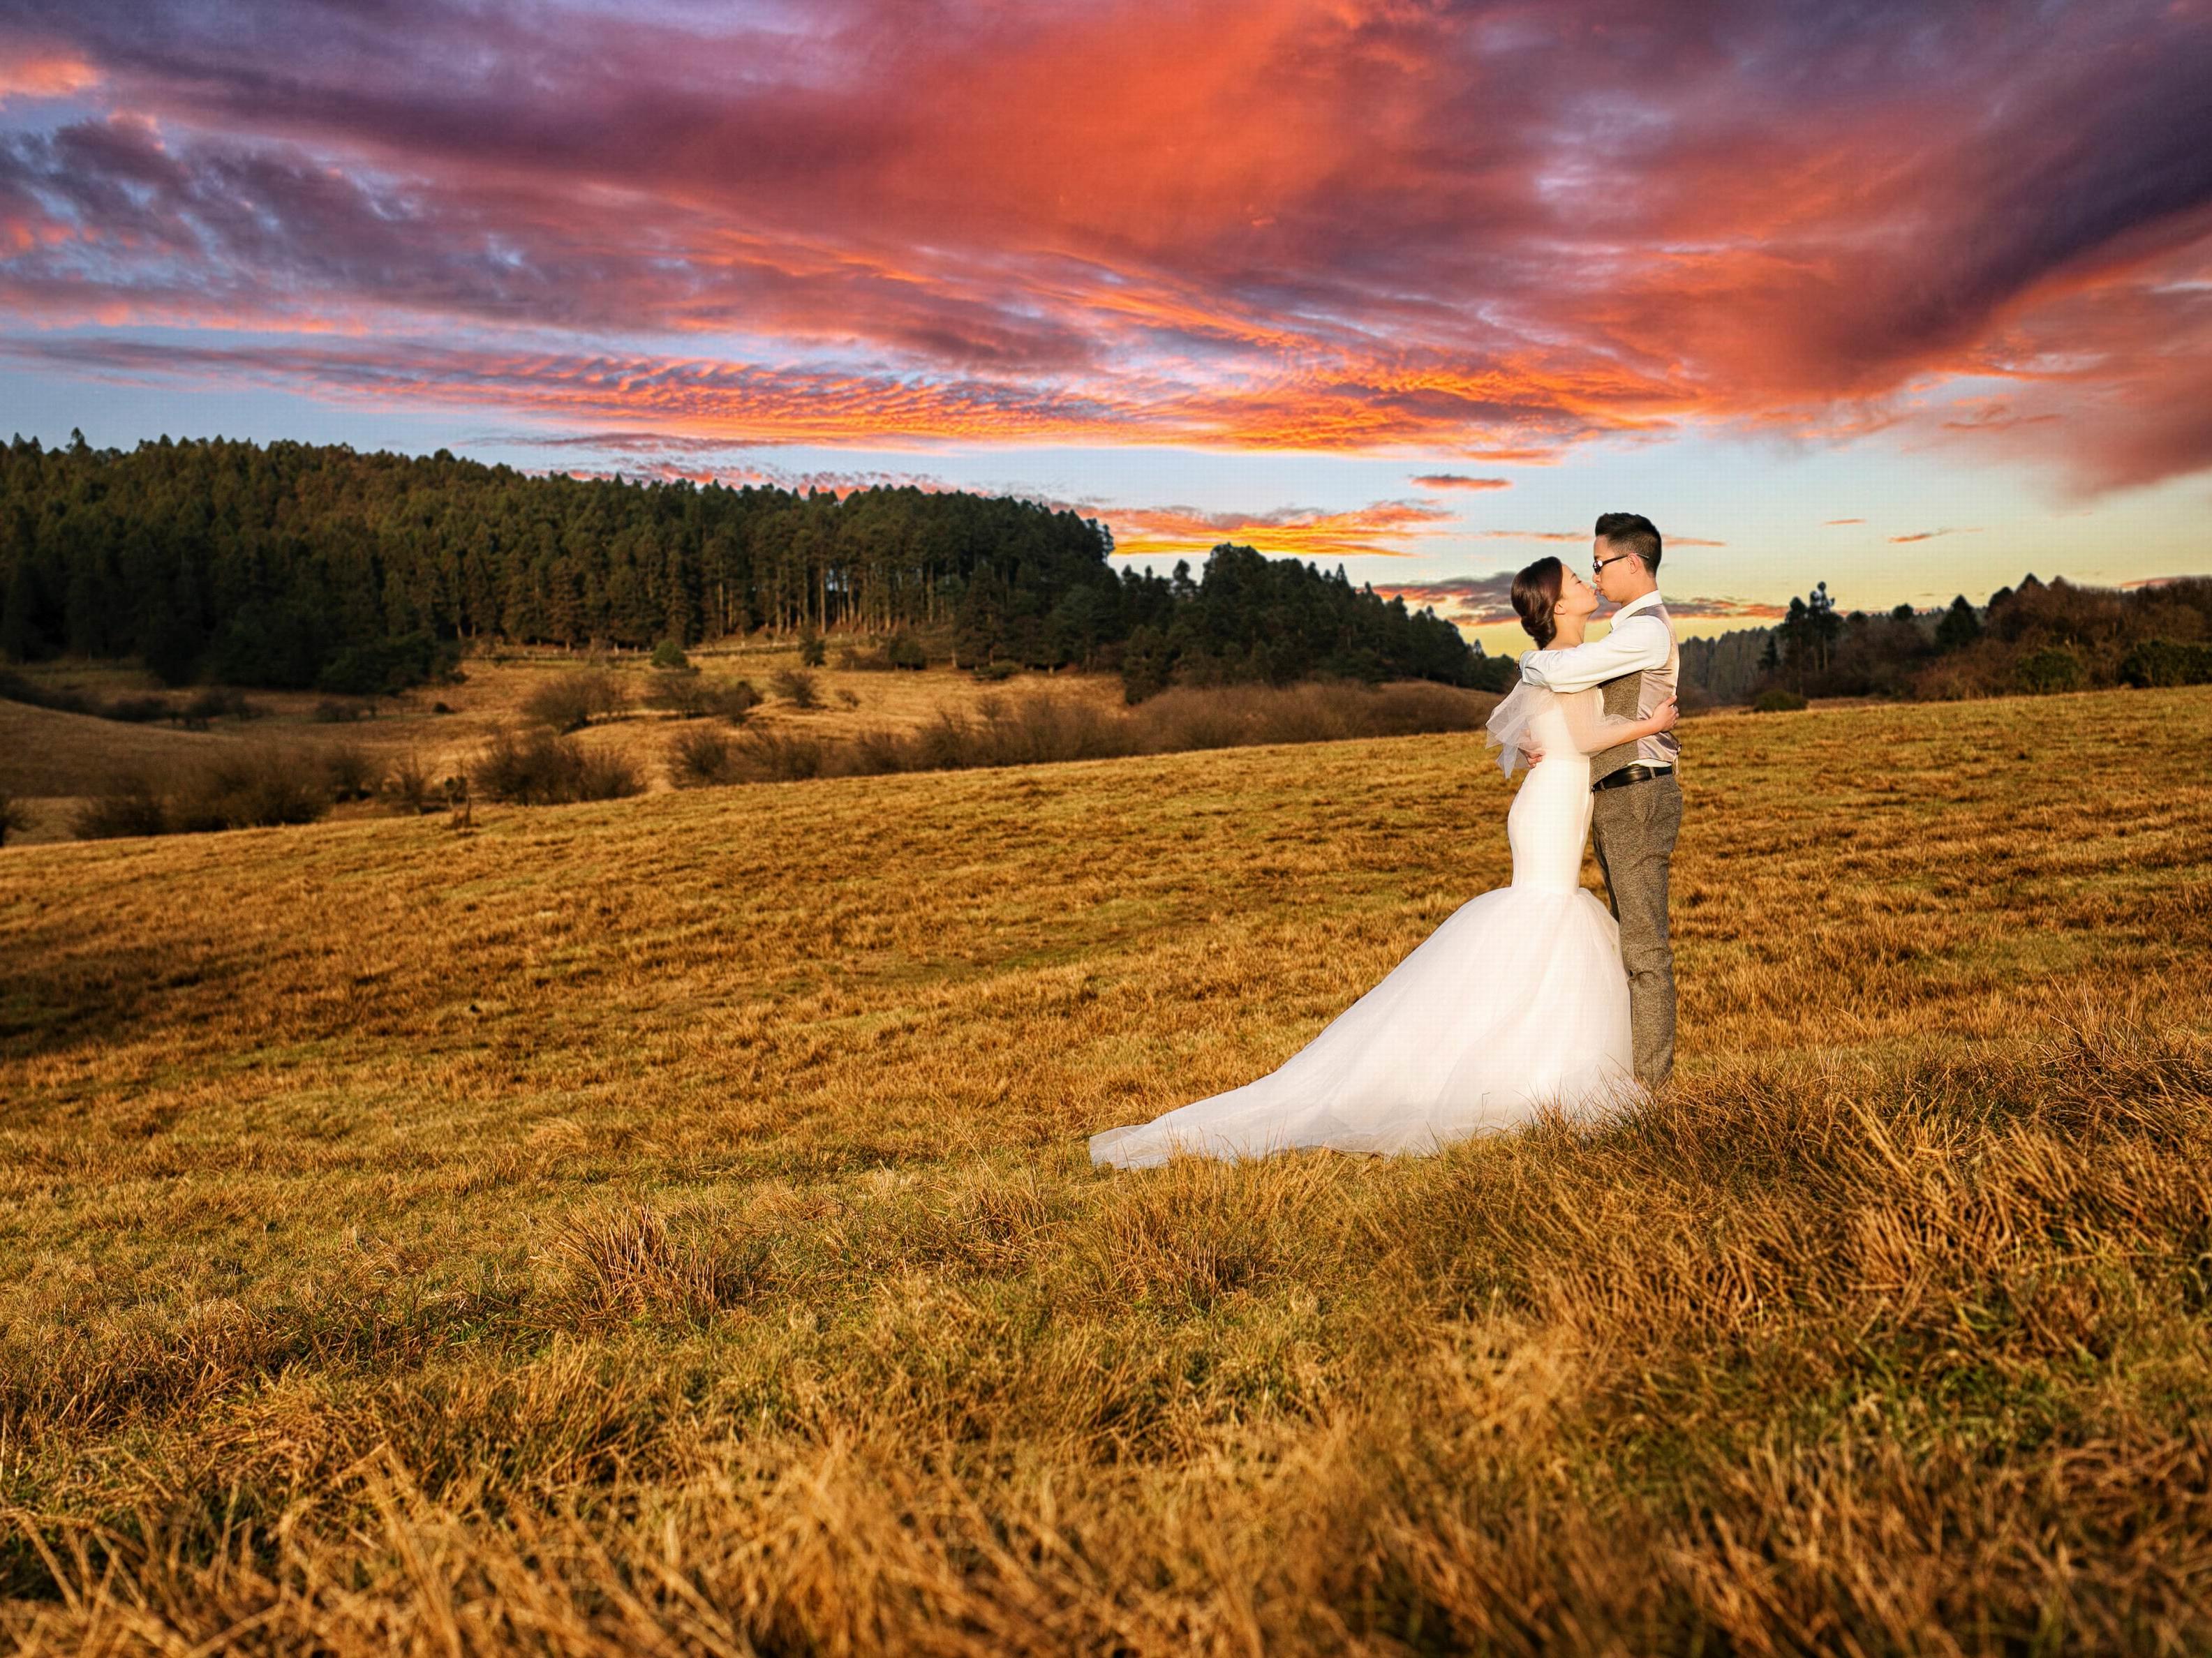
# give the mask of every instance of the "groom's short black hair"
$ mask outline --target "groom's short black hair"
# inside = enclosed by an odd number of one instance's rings
[[[1601,514],[1595,523],[1595,534],[1620,551],[1635,554],[1647,572],[1656,576],[1661,563],[1662,544],[1660,532],[1648,519],[1640,514],[1618,512]]]

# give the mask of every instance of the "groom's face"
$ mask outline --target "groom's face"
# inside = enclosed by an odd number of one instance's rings
[[[1617,605],[1637,595],[1637,583],[1641,574],[1641,562],[1635,556],[1601,537],[1594,538],[1592,558],[1593,580],[1597,591],[1608,601]]]

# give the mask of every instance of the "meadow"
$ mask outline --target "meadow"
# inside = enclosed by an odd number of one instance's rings
[[[685,791],[568,808],[481,808],[465,833],[433,817],[0,850],[0,1631],[22,1653],[2008,1653],[2212,1649],[2212,691],[2197,688],[1692,720],[1674,904],[1684,1046],[1671,1096],[1621,1125],[1484,1139],[1432,1157],[1094,1171],[1084,1136],[1249,1079],[1287,1057],[1467,899],[1507,879],[1506,787],[1474,732]]]
[[[422,686],[395,696],[366,700],[258,689],[233,692],[256,713],[252,720],[218,719],[204,729],[180,729],[176,722],[131,724],[0,698],[0,792],[17,800],[28,823],[23,841],[66,840],[77,809],[125,775],[185,772],[217,756],[274,755],[288,764],[314,768],[348,750],[385,769],[410,762],[433,780],[468,768],[499,731],[522,729],[532,694],[599,669],[611,674],[630,705],[578,735],[586,750],[629,762],[649,790],[668,788],[667,752],[672,738],[702,722],[673,720],[647,706],[654,677],[635,654],[610,662],[580,653],[518,650],[470,657],[460,683]],[[994,686],[942,664],[924,671],[857,671],[832,662],[811,671],[821,705],[802,712],[774,690],[776,674],[802,667],[797,644],[763,641],[695,650],[691,658],[702,683],[752,683],[764,696],[748,725],[836,744],[869,732],[910,732],[945,716],[970,720],[988,702],[1020,708],[1041,697],[1111,711],[1123,700],[1119,679],[1109,675],[1026,674]],[[72,694],[97,708],[134,698],[188,703],[193,692],[167,692],[143,670],[129,663],[64,659],[10,671],[49,692]],[[374,805],[356,805],[338,817],[377,815]]]

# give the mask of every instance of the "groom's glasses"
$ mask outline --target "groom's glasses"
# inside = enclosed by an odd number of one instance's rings
[[[1610,558],[1598,560],[1594,562],[1594,574],[1601,575],[1603,570],[1612,563],[1620,562],[1626,558],[1634,557],[1633,554],[1615,555]]]

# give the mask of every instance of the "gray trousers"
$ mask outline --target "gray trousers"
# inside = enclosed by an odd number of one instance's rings
[[[1637,1079],[1652,1088],[1668,1080],[1673,1065],[1676,1001],[1668,922],[1668,867],[1681,821],[1682,802],[1678,776],[1672,774],[1597,792],[1592,796],[1595,848],[1606,880],[1611,909],[1620,924],[1620,942],[1629,982],[1633,1063]]]

